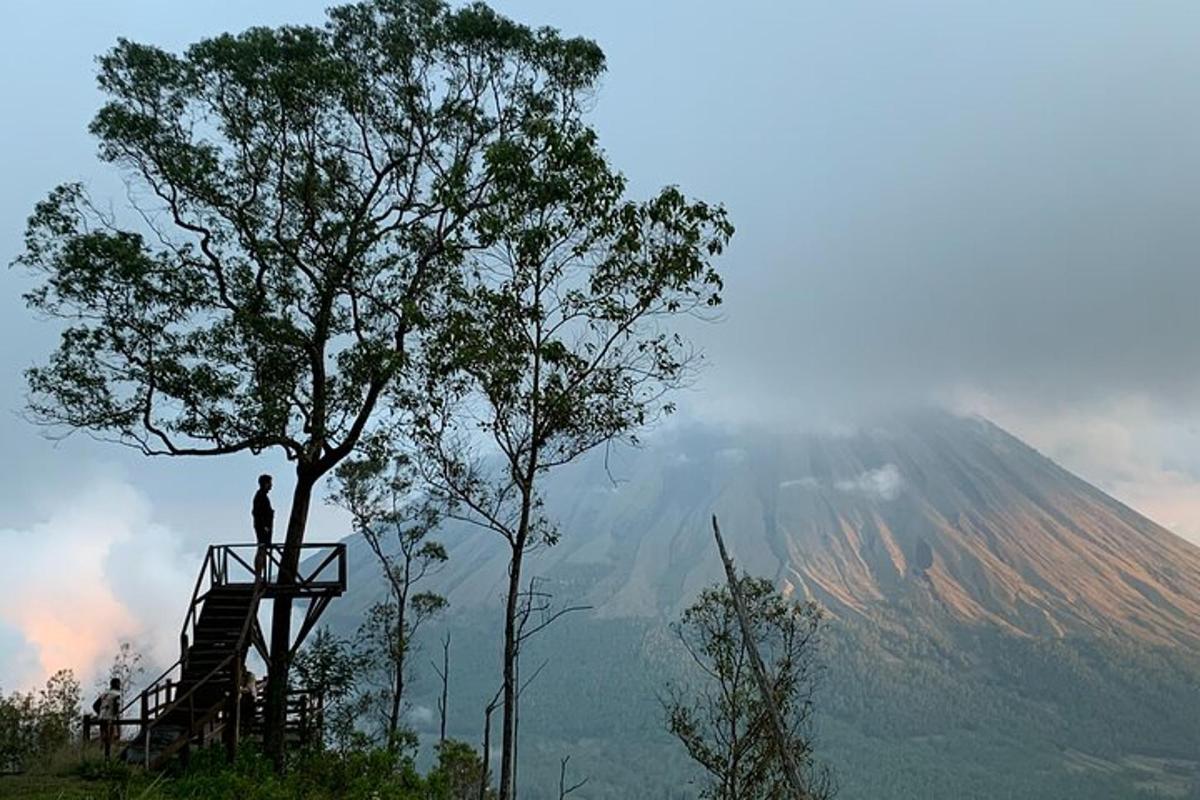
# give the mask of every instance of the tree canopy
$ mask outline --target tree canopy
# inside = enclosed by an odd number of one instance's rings
[[[350,451],[407,357],[412,333],[424,325],[428,293],[477,241],[471,221],[489,199],[497,160],[530,119],[570,118],[603,69],[603,56],[594,44],[516,25],[479,4],[455,11],[432,0],[378,0],[333,9],[326,27],[258,28],[201,41],[180,54],[124,40],[100,60],[99,85],[109,98],[91,125],[103,159],[119,167],[129,182],[132,216],[105,213],[80,184],[62,185],[35,208],[20,261],[46,278],[27,298],[33,308],[68,322],[56,353],[29,373],[32,409],[40,420],[95,432],[157,455],[219,454],[279,447],[292,459],[324,472]]]

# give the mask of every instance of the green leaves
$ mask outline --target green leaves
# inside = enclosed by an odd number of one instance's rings
[[[414,395],[403,386],[434,306],[484,237],[481,216],[500,201],[489,153],[501,153],[528,120],[577,115],[577,94],[591,89],[604,65],[596,45],[517,25],[480,5],[455,10],[435,0],[372,0],[332,9],[326,26],[258,27],[197,42],[179,54],[124,39],[99,59],[98,83],[107,98],[91,126],[101,157],[121,170],[130,185],[131,207],[102,213],[78,184],[59,187],[34,210],[19,263],[42,278],[26,299],[31,308],[66,323],[59,351],[29,373],[32,411],[43,424],[86,430],[154,454],[213,454],[278,447],[319,475],[350,453],[383,404],[407,404]]]
[[[694,680],[684,686],[671,687],[665,702],[668,730],[683,744],[690,757],[709,773],[710,781],[701,796],[724,800],[732,797],[748,800],[786,796],[789,791],[777,749],[765,725],[767,708],[753,678],[749,658],[729,587],[720,585],[704,590],[694,604],[685,610],[674,629],[693,666]],[[792,601],[778,592],[768,580],[742,576],[739,580],[753,637],[766,664],[776,706],[786,725],[790,748],[805,774],[811,798],[828,798],[832,793],[828,772],[814,762],[811,726],[812,696],[820,670],[818,652],[825,616],[817,604]]]

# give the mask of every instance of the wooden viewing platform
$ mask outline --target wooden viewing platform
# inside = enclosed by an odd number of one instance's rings
[[[254,566],[259,544],[226,544],[209,546],[180,632],[180,658],[121,708],[118,726],[137,726],[137,735],[123,745],[123,759],[153,769],[177,754],[185,756],[191,748],[223,741],[232,757],[241,735],[261,736],[262,699],[247,702],[251,695],[243,691],[244,664],[251,646],[267,661],[267,643],[258,619],[260,600],[287,597],[307,602],[302,623],[289,651],[293,656],[332,599],[344,593],[347,583],[346,547],[344,543],[301,545],[299,564],[291,575],[283,566],[283,544],[266,545],[264,574],[257,575]],[[302,692],[289,692],[286,739],[302,743],[320,734],[321,700]],[[85,716],[84,735],[89,736],[95,720]]]

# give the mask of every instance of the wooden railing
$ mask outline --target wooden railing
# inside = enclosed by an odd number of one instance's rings
[[[255,577],[254,562],[261,547],[265,552],[264,580],[268,596],[285,592],[300,595],[345,591],[347,579],[346,545],[342,543],[327,544],[323,543],[303,544],[299,547],[298,562],[293,575],[289,575],[284,562],[284,543],[274,543],[269,545],[243,544],[212,545],[209,549],[209,557],[212,561],[213,585],[246,584],[254,582]]]
[[[181,653],[186,654],[189,643],[193,642],[200,609],[212,588],[230,585],[250,585],[262,578],[266,596],[285,594],[297,596],[344,592],[347,584],[346,544],[342,543],[325,544],[317,543],[300,545],[296,576],[289,576],[284,565],[284,543],[273,543],[269,545],[247,544],[222,544],[209,546],[199,574],[180,634]],[[260,549],[264,551],[264,574],[258,577],[254,565]]]
[[[142,712],[141,735],[143,739],[143,764],[148,770],[151,765],[151,743],[154,729],[171,711],[186,708],[188,721],[181,737],[157,755],[159,759],[169,756],[182,747],[186,747],[196,733],[215,720],[223,705],[229,705],[229,697],[235,705],[240,699],[244,657],[248,648],[252,622],[256,618],[258,603],[264,591],[265,583],[258,581],[254,585],[249,607],[232,651],[203,677],[191,685],[180,695],[176,689],[173,697],[168,688],[165,702],[151,706],[151,697],[158,697],[157,688],[154,684],[141,694]],[[219,674],[228,667],[231,677],[229,688],[223,699],[211,707],[197,709],[195,703],[197,692],[202,688],[215,684]],[[186,648],[180,664],[185,664]],[[172,680],[168,676],[167,685]]]
[[[196,728],[211,723],[220,709],[197,709],[194,704],[197,690],[212,683],[222,670],[232,666],[233,683],[227,696],[239,699],[243,659],[248,648],[259,601],[264,597],[284,595],[301,597],[340,594],[345,590],[347,581],[346,545],[342,544],[302,544],[295,575],[288,575],[283,561],[284,544],[225,544],[209,546],[196,581],[180,634],[180,658],[122,707],[117,727],[136,722],[140,727],[144,746],[143,761],[149,767],[151,734],[162,718],[175,709],[187,708],[189,724],[183,739],[185,744],[196,732]],[[253,586],[249,608],[232,651],[204,676],[180,694],[180,686],[191,642],[196,642],[196,630],[204,603],[214,588],[231,585]],[[255,561],[261,550],[265,563],[261,575],[255,570]],[[128,716],[136,704],[138,715],[136,721]]]

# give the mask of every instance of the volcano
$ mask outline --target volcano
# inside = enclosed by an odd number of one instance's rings
[[[986,420],[929,411],[835,432],[809,433],[682,427],[659,433],[643,448],[595,455],[550,477],[545,487],[546,507],[561,529],[561,542],[534,555],[525,568],[565,603],[590,605],[590,611],[537,643],[548,664],[543,690],[523,706],[522,729],[536,751],[572,753],[592,771],[595,797],[667,797],[694,777],[663,735],[654,696],[672,669],[669,624],[700,590],[722,579],[708,521],[716,513],[740,569],[773,579],[783,591],[824,604],[832,618],[826,686],[818,699],[828,759],[842,778],[842,797],[949,798],[1189,797],[1196,790],[1200,689],[1200,549],[1095,488]],[[453,612],[443,624],[471,631],[460,678],[465,715],[451,720],[472,742],[489,681],[494,681],[507,553],[498,538],[484,531],[453,527],[443,532],[451,557],[434,587],[448,596]],[[346,630],[381,592],[366,548],[352,540],[351,597],[336,610]],[[631,772],[631,742],[639,754],[661,754]]]

